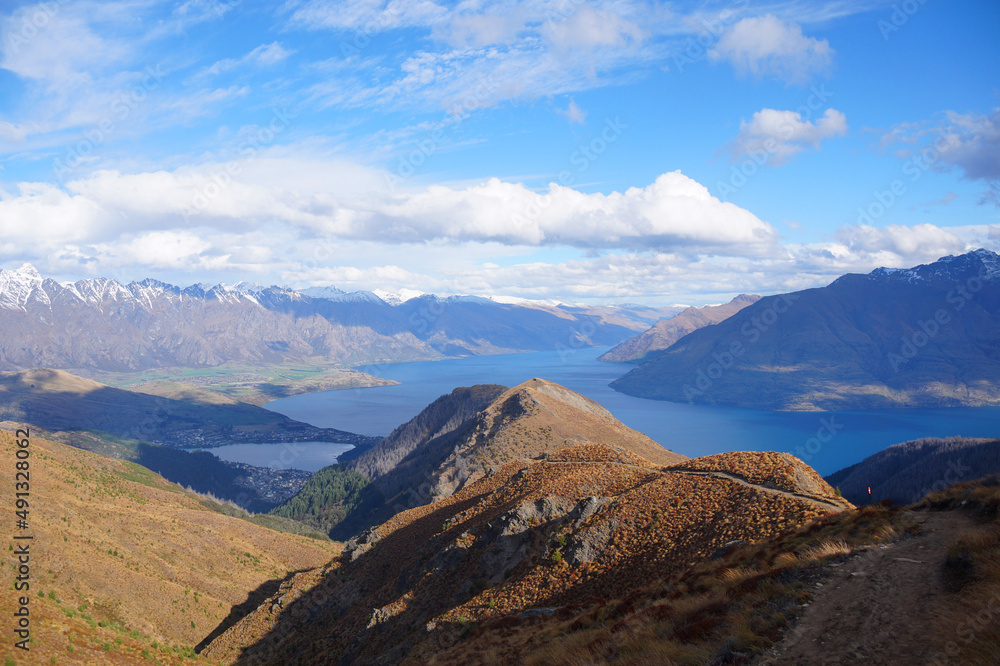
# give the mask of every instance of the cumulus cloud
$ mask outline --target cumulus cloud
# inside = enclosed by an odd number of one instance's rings
[[[662,175],[646,188],[631,188],[623,192],[586,194],[554,183],[544,193],[536,193],[519,184],[493,180],[460,190],[435,185],[399,203],[381,207],[365,218],[356,218],[346,225],[333,225],[342,233],[355,234],[363,227],[365,233],[387,241],[396,240],[414,241],[434,237],[531,245],[564,245],[587,248],[616,247],[642,248],[680,246],[694,249],[742,246],[741,252],[754,254],[775,243],[775,230],[750,212],[712,197],[704,186],[676,171]]]
[[[619,192],[589,194],[554,183],[545,192],[536,192],[521,184],[492,179],[460,189],[437,185],[413,192],[390,194],[385,178],[379,182],[372,171],[339,179],[339,191],[323,185],[351,167],[298,165],[292,160],[256,160],[239,165],[217,164],[204,167],[133,174],[105,170],[67,184],[66,190],[49,185],[23,185],[20,195],[0,200],[0,222],[4,227],[36,230],[50,224],[53,232],[67,232],[66,220],[74,220],[73,238],[92,241],[129,228],[168,229],[172,225],[208,224],[227,229],[276,221],[310,234],[393,243],[419,243],[436,240],[588,248],[650,248],[683,247],[691,251],[731,250],[747,256],[766,252],[777,240],[772,227],[744,209],[711,196],[705,187],[677,171],[662,175],[651,185]],[[294,173],[308,174],[296,180]]]
[[[354,164],[267,155],[239,163],[236,173],[226,175],[231,163],[212,163],[172,170],[129,174],[105,170],[60,186],[27,183],[0,195],[0,237],[11,246],[0,246],[0,262],[33,260],[44,270],[135,279],[150,276],[180,283],[190,279],[285,282],[301,287],[332,283],[347,289],[408,288],[440,293],[465,293],[596,301],[715,302],[740,291],[769,293],[819,286],[846,272],[864,272],[881,265],[903,267],[980,247],[1000,249],[1000,224],[965,227],[856,225],[840,229],[830,240],[802,245],[783,243],[773,227],[746,210],[713,198],[703,186],[679,172],[665,173],[648,186],[609,193],[587,193],[555,184],[539,192],[498,178],[460,187],[442,185],[394,192],[387,187],[384,172]]]
[[[742,19],[726,31],[708,55],[714,61],[727,60],[740,73],[760,77],[772,77],[792,83],[804,83],[818,73],[824,72],[830,68],[834,52],[827,41],[805,36],[798,24],[783,20],[771,14],[760,17]]]
[[[829,138],[846,135],[848,131],[846,117],[842,112],[829,108],[814,122],[803,118],[800,112],[765,108],[755,113],[750,121],[742,121],[739,134],[730,145],[729,149],[734,160],[750,155],[765,155],[767,165],[776,166],[784,164],[795,155],[809,147],[819,150],[822,141]]]
[[[727,300],[737,293],[777,293],[824,286],[847,272],[866,273],[879,266],[909,267],[980,247],[1000,249],[1000,225],[941,229],[923,225],[919,228],[895,227],[886,230],[856,227],[842,229],[833,240],[814,244],[782,246],[769,255],[756,257],[691,254],[671,251],[611,252],[554,262],[533,260],[528,248],[506,246],[523,254],[499,263],[483,260],[482,244],[464,244],[459,258],[432,245],[426,249],[426,262],[419,265],[396,253],[387,264],[383,245],[353,243],[348,250],[357,257],[372,257],[369,266],[322,266],[284,273],[284,279],[337,285],[349,289],[382,287],[391,290],[406,288],[441,294],[477,294],[592,302],[633,302],[702,304]],[[880,238],[889,242],[885,248],[878,245]]]

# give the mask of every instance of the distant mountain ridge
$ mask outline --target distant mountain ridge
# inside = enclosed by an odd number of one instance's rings
[[[690,307],[669,319],[659,321],[646,331],[624,341],[600,356],[597,360],[612,362],[626,362],[643,361],[655,353],[666,349],[689,333],[700,328],[721,322],[745,307],[758,301],[761,297],[754,294],[740,294],[727,303],[713,306]]]
[[[929,493],[942,491],[957,483],[970,481],[987,475],[1000,473],[1000,439],[953,438],[928,438],[897,444],[872,455],[859,462],[826,477],[828,483],[839,488],[845,498],[858,505],[890,500],[898,504],[914,504]]]
[[[342,365],[432,359],[457,356],[573,348],[616,343],[677,309],[671,308],[554,305],[537,302],[510,303],[477,297],[419,295],[390,304],[371,292],[346,293],[334,288],[315,288],[300,292],[284,287],[249,284],[179,287],[151,279],[123,284],[109,278],[95,278],[64,284],[43,277],[28,263],[17,270],[0,269],[0,370],[53,367],[70,370],[130,371],[164,367],[213,367],[228,362],[267,364],[303,361]]]
[[[877,269],[866,275],[848,274],[825,287],[763,298],[717,325],[697,330],[611,384],[615,389],[635,396],[681,402],[740,406],[761,409],[850,409],[1000,405],[1000,258],[996,253],[982,249],[908,269]]]

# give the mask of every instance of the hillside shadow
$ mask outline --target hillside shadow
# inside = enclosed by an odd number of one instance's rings
[[[282,579],[274,579],[267,581],[249,593],[247,599],[239,605],[233,606],[228,616],[210,633],[196,645],[195,650],[199,654],[215,639],[259,607],[265,601],[276,594],[282,585],[291,580],[294,576],[307,570],[303,569],[290,572]]]
[[[347,663],[357,660],[370,643],[394,652],[405,651],[403,638],[413,631],[412,623],[418,623],[450,607],[451,594],[441,597],[423,595],[412,601],[412,607],[373,626],[368,623],[373,609],[379,609],[396,600],[415,583],[408,577],[425,562],[420,556],[455,537],[436,538],[442,523],[472,507],[478,499],[470,498],[447,507],[447,511],[430,513],[391,533],[355,561],[343,563],[336,576],[329,576],[283,608],[275,624],[268,632],[252,643],[241,647],[235,664],[272,663],[291,648],[308,664],[310,649],[338,650]],[[203,642],[198,649],[202,649],[209,644]],[[307,624],[312,632],[306,635]]]

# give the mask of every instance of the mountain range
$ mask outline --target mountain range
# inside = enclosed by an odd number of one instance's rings
[[[429,295],[384,300],[371,292],[346,293],[334,288],[314,288],[301,292],[284,287],[249,284],[179,287],[150,279],[125,285],[104,277],[64,283],[44,278],[28,263],[17,270],[0,270],[0,370],[52,367],[70,370],[130,371],[167,367],[210,367],[233,362],[272,364],[303,361],[347,365],[523,351],[563,349],[616,343],[683,308],[638,306],[598,307],[463,296],[441,297]]]
[[[611,384],[615,389],[634,396],[698,404],[730,405],[759,409],[819,409],[823,410],[1000,405],[1000,255],[982,249],[908,269],[877,269],[868,274],[847,274],[826,287],[761,298],[720,323],[693,331]]]
[[[699,307],[689,307],[671,318],[659,321],[647,330],[620,343],[597,358],[601,361],[616,362],[643,362],[656,352],[667,349],[681,338],[697,329],[721,322],[742,309],[758,301],[761,297],[757,295],[740,294],[728,303],[724,304]]]

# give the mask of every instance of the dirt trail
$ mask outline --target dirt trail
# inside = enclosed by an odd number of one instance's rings
[[[755,484],[741,476],[721,471],[693,470],[673,467],[662,470],[628,463],[605,461],[598,463],[590,463],[586,461],[544,461],[543,464],[552,465],[571,465],[590,464],[613,465],[654,473],[672,473],[699,476],[708,476],[727,480],[768,493],[813,503],[826,510],[837,512],[846,510],[852,507],[844,499],[841,504],[829,499],[803,493],[796,493],[772,487]]]
[[[727,479],[758,490],[794,499],[808,501],[819,505],[826,509],[838,512],[851,508],[845,500],[839,504],[832,500],[804,493],[796,493],[768,486],[756,484],[738,475],[720,471],[707,471],[672,468],[665,471],[670,472]]]
[[[928,629],[940,603],[948,594],[944,587],[941,572],[948,546],[964,531],[974,527],[973,520],[958,511],[934,512],[911,512],[907,514],[922,526],[925,534],[881,548],[871,548],[835,567],[833,577],[814,589],[813,598],[798,622],[781,643],[755,663],[795,666],[876,664],[883,665],[906,665],[926,663],[928,654],[934,652],[933,635]]]

